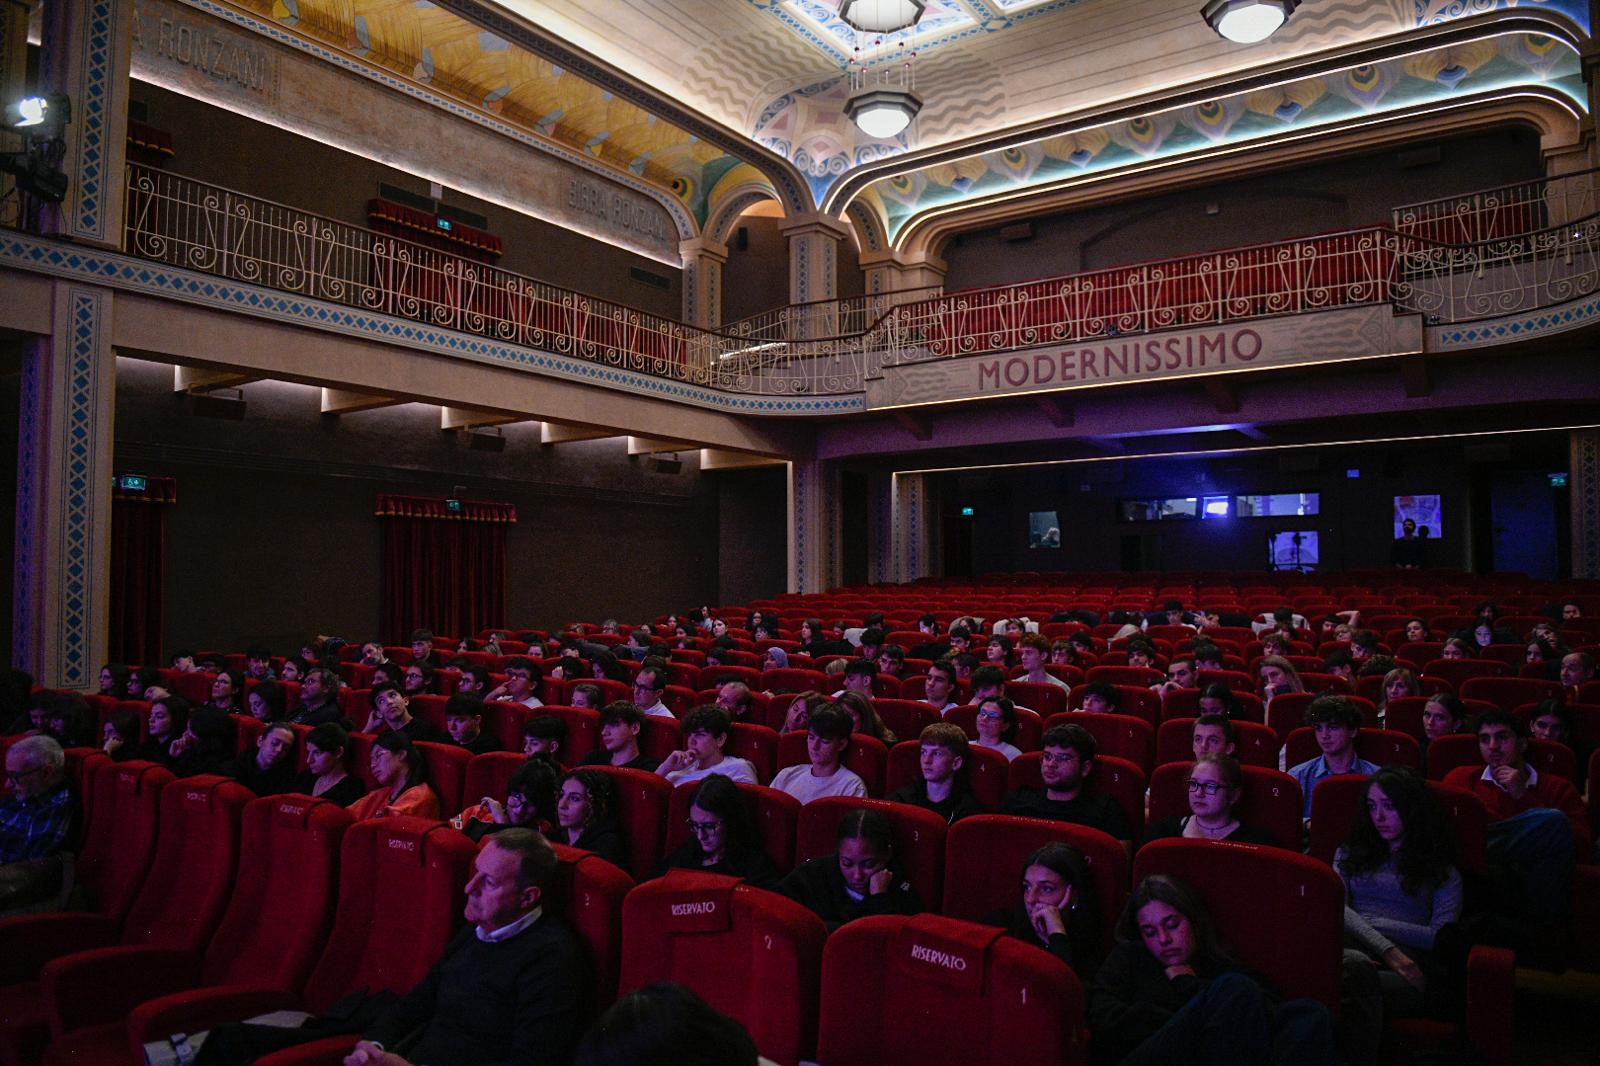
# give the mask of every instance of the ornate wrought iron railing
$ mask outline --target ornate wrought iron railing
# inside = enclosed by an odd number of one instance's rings
[[[860,393],[868,380],[899,364],[1385,302],[1440,324],[1477,320],[1555,304],[1600,290],[1600,217],[1593,211],[1552,224],[1546,211],[1517,216],[1545,224],[1467,243],[1443,242],[1425,234],[1375,227],[1119,267],[1021,284],[917,298],[917,291],[785,309],[716,332],[550,285],[515,273],[227,189],[139,166],[129,167],[125,245],[130,254],[333,303],[730,392],[764,395]],[[1455,214],[1423,204],[1416,218],[1486,218],[1487,206]],[[862,329],[843,334],[833,314]],[[1569,206],[1583,203],[1574,187],[1561,202]]]
[[[1591,168],[1573,173],[1515,183],[1465,194],[1404,205],[1392,210],[1394,232],[1438,244],[1461,245],[1501,241],[1595,215],[1600,209],[1596,196],[1596,183],[1600,170]]]

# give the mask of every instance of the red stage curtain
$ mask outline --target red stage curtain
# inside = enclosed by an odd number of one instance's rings
[[[450,512],[445,501],[385,495],[378,498],[377,514],[383,519],[383,627],[386,640],[402,644],[416,627],[454,636],[469,635],[504,622],[506,569],[505,527],[517,519],[514,505],[480,501],[461,501],[461,511]]]
[[[148,478],[145,490],[128,491],[118,487],[113,493],[109,645],[108,660],[133,665],[157,665],[161,664],[163,559],[163,506],[177,501],[174,478]]]

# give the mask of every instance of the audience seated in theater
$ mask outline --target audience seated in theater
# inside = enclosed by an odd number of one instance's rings
[[[159,669],[153,667],[141,667],[132,671],[128,680],[128,699],[141,700],[153,700],[152,690],[163,693],[167,691],[162,685]]]
[[[1465,732],[1467,713],[1464,705],[1457,696],[1447,693],[1439,693],[1429,697],[1424,706],[1422,714],[1422,724],[1424,735],[1422,739],[1423,756],[1425,760],[1429,744],[1441,737]]]
[[[831,702],[829,698],[821,693],[809,690],[795,696],[785,711],[785,718],[780,733],[807,731],[811,715],[819,708]]]
[[[276,674],[271,665],[271,652],[269,648],[263,645],[258,644],[247,647],[245,654],[246,660],[245,674],[248,679],[258,682],[276,680]]]
[[[464,662],[450,664],[460,673],[457,681],[456,692],[473,693],[483,698],[494,686],[491,681],[489,668],[481,665]]]
[[[1582,605],[1575,600],[1565,599],[1559,605],[1559,615],[1563,625],[1581,621],[1583,617]]]
[[[988,748],[1000,752],[1009,762],[1017,758],[1022,752],[1011,741],[1015,738],[1019,727],[1015,704],[1009,698],[998,695],[990,695],[975,701],[977,708],[975,718],[977,735],[976,746]]]
[[[1355,672],[1356,666],[1354,658],[1349,650],[1342,648],[1336,648],[1326,653],[1323,659],[1323,672],[1342,679],[1353,684],[1355,680]]]
[[[1003,675],[1013,666],[1013,641],[1004,635],[996,634],[989,637],[987,642],[983,649],[982,654],[985,664],[1001,671]]]
[[[522,723],[522,753],[528,757],[545,756],[554,761],[558,759],[560,751],[566,740],[569,732],[566,720],[559,715],[546,713],[530,717]]]
[[[471,692],[458,692],[449,697],[445,705],[446,728],[450,741],[475,755],[504,750],[497,736],[483,731],[484,700],[478,694]]]
[[[579,1045],[573,1066],[613,1066],[620,1063],[638,1066],[751,1066],[769,1061],[761,1058],[747,1030],[736,1020],[714,1010],[691,990],[673,982],[657,981],[621,997],[594,1023]]]
[[[777,889],[820,916],[830,931],[858,918],[887,914],[910,915],[923,911],[923,903],[910,883],[902,878],[894,867],[893,831],[890,821],[877,810],[855,809],[845,812],[837,831],[837,852],[806,860],[782,880]]]
[[[278,671],[280,682],[300,682],[315,666],[300,657],[291,657],[286,659]],[[399,680],[399,669],[392,662],[383,662],[374,668],[374,681],[379,677],[378,670],[387,670],[384,680]]]
[[[439,668],[442,664],[441,658],[434,648],[434,634],[428,629],[417,629],[411,633],[410,642],[412,653],[411,663],[427,666],[430,670]]]
[[[5,770],[10,791],[0,797],[0,911],[42,900],[60,890],[63,871],[58,855],[72,844],[78,807],[65,775],[65,755],[60,745],[50,736],[36,735],[23,738],[6,749]]]
[[[169,657],[169,668],[181,673],[192,673],[197,672],[198,668],[195,661],[195,653],[188,649],[178,649],[173,651]]]
[[[730,681],[718,687],[715,703],[729,717],[730,721],[749,721],[751,701],[749,688],[744,682]],[[774,648],[769,650],[782,650]]]
[[[1081,698],[1081,705],[1078,710],[1088,713],[1121,713],[1121,695],[1113,684],[1105,682],[1092,682],[1084,687]]]
[[[1052,665],[1075,665],[1078,660],[1078,647],[1068,639],[1055,639],[1050,646],[1050,656],[1049,660]]]
[[[403,733],[410,741],[448,742],[448,737],[430,722],[413,716],[410,711],[408,699],[399,686],[392,683],[385,683],[374,686],[368,695],[372,710],[362,732],[377,733],[387,730]]]
[[[1568,744],[1571,731],[1571,714],[1565,704],[1555,699],[1546,699],[1537,704],[1528,721],[1532,738],[1557,743]]]
[[[866,659],[853,659],[846,664],[840,689],[833,694],[835,700],[847,693],[855,693],[867,699],[871,697],[872,685],[878,671],[876,662]]]
[[[347,808],[365,795],[363,781],[347,772],[345,762],[349,744],[348,733],[340,726],[331,722],[314,726],[305,738],[306,770],[299,774],[291,791],[324,799]]]
[[[402,674],[401,687],[403,692],[408,698],[419,695],[434,694],[434,670],[426,664],[414,662],[405,667]]]
[[[1013,907],[1001,909],[985,916],[984,923],[1005,928],[1009,936],[1045,949],[1073,968],[1085,986],[1092,979],[1104,953],[1100,904],[1088,863],[1076,848],[1061,842],[1051,842],[1035,850],[1023,863],[1018,901]]]
[[[972,758],[967,737],[960,728],[951,723],[939,722],[926,725],[920,735],[920,776],[888,797],[891,801],[913,805],[932,811],[951,823],[962,818],[983,813],[972,792],[968,780],[968,768]]]
[[[136,757],[141,740],[141,723],[139,715],[135,711],[123,710],[114,712],[108,717],[103,727],[101,749],[115,762],[127,761]]]
[[[1133,891],[1116,929],[1118,942],[1097,972],[1088,1002],[1093,1062],[1143,1066],[1179,1062],[1206,1066],[1243,1063],[1270,1063],[1330,1066],[1335,1062],[1332,1019],[1326,1005],[1310,1000],[1283,1001],[1264,977],[1233,960],[1197,895],[1179,880],[1160,875],[1145,878]]]
[[[870,696],[854,692],[847,692],[836,698],[837,705],[847,713],[851,721],[851,732],[872,736],[891,748],[897,742],[897,737],[883,722],[877,713]]]
[[[947,659],[941,659],[936,661],[928,668],[924,685],[923,700],[933,707],[942,715],[959,705],[953,698],[955,694],[955,674],[953,664]]]
[[[1203,670],[1214,671],[1227,669],[1224,653],[1219,646],[1203,640],[1197,640],[1191,650],[1190,655],[1194,662],[1194,668],[1197,673]]]
[[[886,644],[880,648],[876,661],[878,672],[899,679],[904,676],[904,668],[905,650],[898,645]]]
[[[1440,657],[1446,660],[1463,660],[1475,658],[1478,650],[1476,645],[1469,638],[1458,636],[1451,636],[1444,641],[1441,648]]]
[[[595,680],[609,680],[627,683],[628,676],[615,655],[608,649],[602,648],[594,652],[590,660],[590,677]]]
[[[1303,800],[1303,819],[1310,821],[1313,790],[1323,779],[1339,774],[1373,774],[1379,767],[1357,755],[1355,740],[1362,723],[1362,713],[1348,697],[1324,693],[1313,700],[1306,709],[1305,724],[1313,729],[1320,752],[1318,756],[1292,767],[1287,771],[1299,782]]]
[[[1579,702],[1576,693],[1579,686],[1595,680],[1596,676],[1596,663],[1593,656],[1585,652],[1572,652],[1562,658],[1559,669],[1558,678],[1565,692],[1568,702]]]
[[[1221,715],[1231,720],[1241,717],[1243,709],[1233,689],[1224,682],[1211,682],[1202,689],[1197,701],[1197,708],[1201,716],[1213,714]]]
[[[914,644],[907,652],[908,657],[936,661],[950,653],[950,641],[940,639],[941,625],[936,616],[930,613],[921,615],[918,620],[917,627],[923,638],[921,643]]]
[[[1170,692],[1182,689],[1190,689],[1197,686],[1197,672],[1194,659],[1190,656],[1171,659],[1167,668],[1167,680],[1151,686],[1152,690],[1164,697]]]
[[[1113,610],[1106,615],[1104,624],[1120,626],[1107,639],[1111,644],[1142,632],[1139,624],[1141,620],[1136,614],[1131,616],[1127,611]]]
[[[95,741],[94,723],[84,696],[71,692],[47,691],[40,693],[38,698],[43,714],[42,725],[44,734],[53,737],[63,749],[78,747],[93,746]]]
[[[517,768],[508,779],[504,802],[486,794],[475,804],[466,808],[450,821],[453,826],[462,830],[475,841],[509,828],[518,827],[547,832],[556,820],[559,771],[551,760],[535,756]]]
[[[245,696],[244,704],[248,714],[258,722],[271,723],[285,721],[287,713],[285,693],[282,687],[275,681],[261,681],[249,687]]]
[[[1018,679],[1032,683],[1051,684],[1065,690],[1071,688],[1066,682],[1045,670],[1050,654],[1050,644],[1047,639],[1037,634],[1029,634],[1021,640],[1018,654],[1020,667],[1026,672]]]
[[[211,687],[210,699],[206,705],[224,713],[235,714],[247,713],[243,702],[245,684],[243,672],[231,670],[222,670],[217,673]]]
[[[1291,631],[1307,630],[1308,623],[1305,617],[1288,607],[1279,607],[1270,612],[1261,612],[1249,625],[1258,636],[1266,632],[1287,629]],[[1335,612],[1325,621],[1331,621],[1335,628],[1340,620],[1353,624],[1355,612]],[[1324,633],[1332,627],[1324,626]]]
[[[1397,668],[1397,662],[1392,656],[1380,653],[1375,654],[1360,662],[1356,669],[1357,678],[1372,676],[1385,677],[1392,671]]]
[[[412,1062],[441,1066],[496,1063],[554,1066],[569,1062],[584,1015],[585,959],[579,940],[557,915],[545,912],[541,904],[559,865],[554,851],[539,833],[518,827],[495,835],[479,852],[467,891],[465,914],[468,923],[421,983],[378,1019],[344,1061],[349,1066],[400,1066]]]
[[[1380,637],[1375,631],[1368,629],[1359,629],[1352,634],[1350,640],[1350,652],[1358,670],[1369,660],[1379,653]]]
[[[600,747],[583,758],[582,765],[608,765],[638,770],[655,771],[657,763],[639,751],[638,739],[643,723],[643,715],[634,704],[626,701],[615,701],[605,706],[599,715],[599,733]]]
[[[297,782],[294,760],[295,732],[287,724],[277,723],[268,726],[256,739],[255,744],[222,766],[220,772],[237,780],[259,796],[269,796],[295,791]]]
[[[1378,771],[1369,783],[1349,837],[1335,857],[1335,868],[1346,885],[1345,929],[1344,988],[1341,1028],[1348,1040],[1347,1057],[1351,1062],[1377,1062],[1385,1020],[1429,1013],[1442,1016],[1449,1008],[1446,990],[1455,986],[1434,953],[1436,939],[1442,928],[1460,919],[1464,886],[1455,862],[1456,844],[1442,807],[1424,780],[1409,767],[1391,766]]]
[[[527,657],[513,656],[505,661],[501,669],[507,679],[484,696],[485,700],[502,700],[517,703],[529,708],[537,708],[543,706],[536,693],[543,676],[539,666]]]
[[[1479,715],[1472,725],[1485,766],[1460,766],[1447,773],[1445,783],[1473,791],[1484,803],[1489,812],[1488,851],[1491,860],[1504,864],[1516,877],[1522,893],[1523,915],[1544,926],[1557,927],[1564,923],[1569,907],[1572,870],[1576,858],[1589,858],[1594,842],[1583,800],[1569,780],[1540,772],[1524,760],[1529,738],[1527,726],[1512,713],[1496,708]]]
[[[867,627],[860,632],[858,638],[858,652],[861,659],[876,666],[877,657],[886,635],[884,630],[878,622],[869,621]]]
[[[776,644],[766,649],[761,666],[762,670],[788,669],[790,664],[787,651]]]
[[[130,671],[126,665],[118,663],[108,663],[100,670],[98,690],[99,694],[108,696],[120,700],[128,698],[128,686]]]
[[[1242,820],[1237,811],[1242,798],[1243,776],[1239,763],[1228,753],[1209,753],[1197,756],[1186,782],[1190,815],[1170,816],[1154,820],[1146,827],[1145,842],[1172,837],[1211,840],[1223,840],[1272,846],[1277,843],[1267,831]]]
[[[713,775],[723,775],[736,781],[759,784],[754,765],[747,760],[723,754],[731,727],[728,714],[718,706],[704,705],[691,709],[682,719],[682,735],[685,748],[670,753],[656,768],[656,772],[675,785],[702,780]]]
[[[382,641],[367,641],[361,645],[359,662],[365,666],[374,667],[388,661]]]
[[[1261,696],[1264,703],[1269,706],[1273,697],[1282,694],[1305,692],[1304,684],[1293,664],[1281,656],[1269,655],[1261,660],[1258,674],[1261,685]]]
[[[622,869],[628,869],[627,845],[617,824],[615,791],[611,777],[595,769],[578,769],[570,771],[561,778],[558,789],[556,823],[552,831],[552,839],[569,846],[593,852]]]
[[[808,763],[784,768],[778,772],[771,783],[771,787],[790,794],[803,803],[827,796],[865,797],[866,791],[863,779],[841,764],[842,754],[850,744],[851,722],[849,715],[838,703],[821,706],[811,714],[807,729],[807,745]]]
[[[146,738],[136,751],[136,758],[170,766],[172,761],[171,747],[186,730],[190,713],[190,704],[182,696],[168,695],[153,700],[146,726]]]
[[[1393,700],[1421,695],[1421,682],[1412,670],[1402,667],[1394,667],[1385,672],[1377,706],[1378,718],[1381,726],[1386,722],[1388,703]]]
[[[427,765],[423,755],[404,732],[390,731],[379,735],[373,744],[370,755],[370,768],[379,786],[348,807],[357,821],[397,816],[411,816],[435,819],[440,815],[439,801],[428,781]]]
[[[317,726],[325,723],[344,724],[344,715],[337,703],[339,680],[334,671],[323,668],[309,670],[300,681],[300,693],[301,701],[288,720],[294,724]]]
[[[1088,792],[1087,783],[1093,772],[1097,744],[1093,736],[1080,726],[1069,724],[1051,726],[1043,736],[1040,769],[1044,784],[1042,788],[1022,787],[1006,796],[1001,813],[1076,823],[1104,831],[1120,842],[1131,845],[1132,832],[1123,810],[1111,796]]]
[[[1158,652],[1154,645],[1141,636],[1130,640],[1126,646],[1127,664],[1131,668],[1157,669],[1157,662]]]
[[[1196,762],[1205,756],[1218,755],[1234,756],[1236,748],[1236,732],[1231,719],[1225,715],[1212,713],[1199,715],[1191,729],[1192,748]]]
[[[645,716],[672,718],[676,717],[661,699],[668,682],[669,673],[666,662],[655,659],[647,659],[633,680],[633,701]]]
[[[689,838],[667,855],[657,870],[657,877],[674,867],[736,876],[760,888],[776,888],[781,873],[762,847],[751,821],[747,801],[732,779],[721,775],[714,775],[702,781],[695,792],[688,819]]]
[[[568,698],[570,706],[589,709],[599,711],[603,706],[603,693],[601,687],[593,681],[585,681],[573,686]]]
[[[189,715],[186,728],[169,746],[167,764],[178,777],[218,773],[235,755],[236,729],[228,715],[210,706],[203,706],[193,710]]]

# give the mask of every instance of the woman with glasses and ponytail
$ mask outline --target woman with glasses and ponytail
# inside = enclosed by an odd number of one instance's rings
[[[1232,756],[1225,754],[1207,754],[1193,764],[1186,784],[1190,814],[1185,816],[1170,816],[1154,820],[1147,827],[1145,841],[1176,837],[1217,840],[1270,845],[1277,843],[1266,831],[1241,819],[1237,811],[1242,793],[1243,777],[1240,765]]]

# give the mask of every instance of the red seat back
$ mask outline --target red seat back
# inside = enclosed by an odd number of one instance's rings
[[[529,719],[543,715],[559,716],[567,725],[567,734],[556,756],[562,766],[576,766],[584,757],[599,748],[599,711],[562,705],[548,705],[532,709],[513,704],[503,704],[508,712],[504,717],[512,724],[501,737],[508,751],[519,752],[523,750],[522,727]]]
[[[1126,759],[1136,765],[1147,774],[1154,767],[1156,732],[1143,718],[1129,715],[1073,712],[1065,712],[1050,716],[1045,723],[1046,729],[1058,724],[1072,724],[1080,726],[1094,736],[1100,754]]]
[[[838,686],[832,683],[826,674],[819,670],[785,668],[768,670],[761,674],[758,685],[751,687],[776,694],[814,691],[829,693],[836,690]]]
[[[743,1023],[763,1056],[787,1065],[814,1057],[820,970],[827,930],[820,918],[803,906],[778,894],[754,889],[731,877],[675,869],[662,878],[640,885],[628,894],[623,907],[624,948],[619,992],[626,993],[660,979],[684,983],[714,1008]]]
[[[629,860],[629,872],[635,881],[644,881],[652,875],[665,852],[666,820],[673,786],[664,778],[655,773],[606,765],[585,767],[611,776],[616,796],[616,817],[622,835],[627,844]]]
[[[794,854],[797,826],[802,805],[794,796],[766,786],[737,783],[738,788],[747,801],[750,823],[758,834],[762,848],[780,872],[788,872],[795,864]],[[669,854],[688,839],[688,820],[693,797],[702,782],[692,781],[678,786],[673,790],[667,816],[667,835],[665,849]]]
[[[438,822],[406,816],[359,822],[346,830],[341,854],[339,901],[330,936],[304,991],[306,1008],[320,1013],[354,990],[389,991],[403,996],[418,983],[441,954],[462,923],[463,894],[478,849],[465,835]]]
[[[1135,716],[1144,719],[1153,727],[1157,726],[1162,717],[1162,701],[1158,694],[1144,686],[1118,684],[1114,686],[1119,694],[1119,713]],[[1082,709],[1085,685],[1073,687],[1068,699],[1069,709]]]
[[[1053,684],[1030,682],[1018,680],[1005,682],[1004,694],[1018,704],[1034,711],[1044,718],[1067,710],[1067,696],[1069,690]]]
[[[83,844],[76,866],[76,876],[91,906],[103,916],[121,922],[132,906],[155,855],[163,790],[174,781],[174,774],[155,763],[132,761],[119,764],[107,762],[95,769],[92,780],[93,796]]]
[[[1090,793],[1110,795],[1122,809],[1135,841],[1141,839],[1145,820],[1144,794],[1147,786],[1147,776],[1133,762],[1113,756],[1097,755],[1086,787]],[[1010,762],[1008,782],[1010,792],[1022,787],[1042,788],[1041,753],[1035,752],[1019,756]]]
[[[645,716],[638,737],[639,750],[654,763],[658,763],[673,752],[682,748],[681,726],[679,720],[656,716]]]
[[[1488,701],[1506,710],[1513,710],[1518,706],[1547,699],[1563,699],[1563,689],[1558,681],[1518,677],[1473,677],[1460,684],[1458,691],[1463,699],[1475,699]]]
[[[1044,729],[1042,716],[1026,708],[1020,708],[1015,711],[1018,721],[1016,736],[1010,741],[1023,752],[1038,751]],[[974,741],[978,738],[976,719],[978,707],[969,704],[948,710],[943,720],[958,726]]]
[[[1358,756],[1380,766],[1399,764],[1419,769],[1422,765],[1421,747],[1417,740],[1406,733],[1394,730],[1361,728],[1357,733],[1356,748]],[[1292,768],[1321,754],[1313,728],[1302,726],[1291,732],[1285,746],[1285,765]]]
[[[615,1000],[621,965],[623,902],[634,883],[626,873],[594,854],[553,843],[559,862],[557,872],[542,901],[542,906],[550,913],[560,916],[575,931],[587,950],[590,965],[591,993],[586,1001],[594,1013],[600,1013]]]
[[[759,782],[770,782],[777,770],[780,738],[776,731],[764,725],[741,722],[733,722],[724,749],[725,755],[746,759],[754,765]]]
[[[1364,799],[1369,779],[1362,775],[1336,775],[1319,783],[1313,794],[1309,855],[1324,862],[1332,863],[1338,850],[1348,839]],[[1470,792],[1438,782],[1429,782],[1429,788],[1440,803],[1457,839],[1459,848],[1458,865],[1465,870],[1482,872],[1486,867],[1486,838],[1488,814],[1481,800]]]
[[[297,794],[259,798],[244,807],[242,826],[242,849],[238,871],[227,909],[206,954],[202,976],[206,984],[240,984],[298,992],[309,975],[325,942],[336,902],[340,851],[345,833],[354,820],[348,811],[326,801]]]
[[[1102,682],[1120,686],[1136,687],[1146,689],[1165,680],[1165,675],[1159,670],[1143,667],[1117,666],[1093,666],[1087,673],[1088,683]]]
[[[1081,1061],[1085,1054],[1084,993],[1071,968],[1048,953],[1005,935],[998,929],[929,914],[912,917],[876,916],[849,923],[830,936],[823,961],[821,1021],[816,1059],[832,1066],[877,1066],[889,1062],[918,1062],[929,1066],[993,1061],[1011,1066],[1058,1066]]]
[[[947,834],[942,914],[977,922],[998,909],[1014,907],[1018,903],[1024,862],[1032,852],[1049,842],[1070,844],[1084,856],[1094,880],[1103,937],[1102,954],[1112,946],[1116,921],[1128,893],[1128,853],[1122,844],[1100,830],[1064,822],[1000,815],[983,815],[964,819],[951,826]]]
[[[1427,675],[1440,678],[1451,684],[1459,694],[1464,683],[1474,678],[1502,676],[1510,672],[1505,664],[1494,660],[1476,659],[1453,660],[1440,658],[1432,660],[1424,664],[1422,672]]]
[[[1336,1012],[1339,1002],[1343,940],[1344,886],[1332,869],[1317,860],[1288,850],[1224,842],[1178,839],[1157,840],[1142,847],[1134,859],[1133,884],[1152,874],[1165,874],[1183,881],[1199,894],[1223,940],[1233,948],[1242,962],[1263,973],[1285,998],[1314,997]],[[1286,950],[1286,931],[1292,931],[1292,950]]]
[[[1278,765],[1278,753],[1281,746],[1277,733],[1265,725],[1249,721],[1233,721],[1235,736],[1235,757],[1244,765],[1276,769]],[[1155,762],[1159,765],[1170,762],[1188,762],[1193,760],[1193,728],[1196,720],[1192,718],[1178,718],[1163,722],[1157,734]]]
[[[1006,790],[1008,763],[1004,755],[994,750],[974,746],[969,749],[969,758],[965,765],[969,785],[979,806],[990,812],[998,811]],[[884,795],[890,795],[921,777],[919,740],[898,742],[889,752]]]
[[[1293,777],[1278,770],[1252,766],[1242,766],[1243,787],[1238,810],[1240,818],[1267,831],[1280,847],[1299,852],[1301,846],[1303,799],[1298,783]],[[1190,814],[1187,792],[1187,782],[1194,763],[1168,763],[1157,767],[1151,778],[1149,814],[1152,820]]]
[[[240,843],[241,819],[245,805],[256,798],[248,788],[232,780],[212,774],[178,780],[162,791],[159,833],[155,857],[124,923],[123,942],[199,953],[210,939],[233,890]]]
[[[706,689],[714,689],[729,681],[743,682],[754,691],[762,690],[761,680],[762,674],[760,670],[744,666],[722,665],[702,667],[698,670],[693,688],[697,690]]]
[[[916,700],[881,697],[875,697],[871,701],[874,709],[887,728],[894,733],[899,740],[914,740],[918,738],[923,728],[941,719],[938,710],[928,704]]]
[[[797,864],[816,857],[834,853],[837,849],[837,831],[840,822],[849,811],[860,808],[877,810],[890,820],[894,833],[896,869],[913,885],[926,907],[937,909],[941,902],[946,823],[940,816],[922,808],[880,800],[845,797],[824,797],[803,805],[797,826],[795,856]]]
[[[418,742],[414,745],[423,756],[427,767],[429,783],[439,800],[441,817],[448,819],[461,810],[466,774],[472,755],[468,750],[453,744],[433,742]]]
[[[506,797],[509,779],[528,759],[519,752],[492,752],[473,756],[468,762],[462,790],[462,808],[473,806],[487,796],[503,803]],[[539,812],[543,816],[554,812]]]
[[[1430,743],[1427,753],[1426,777],[1431,781],[1442,781],[1449,771],[1461,766],[1484,766],[1476,734],[1464,733],[1442,737]],[[1524,761],[1540,773],[1562,777],[1571,782],[1576,780],[1577,758],[1573,750],[1564,744],[1532,738],[1528,740]]]

